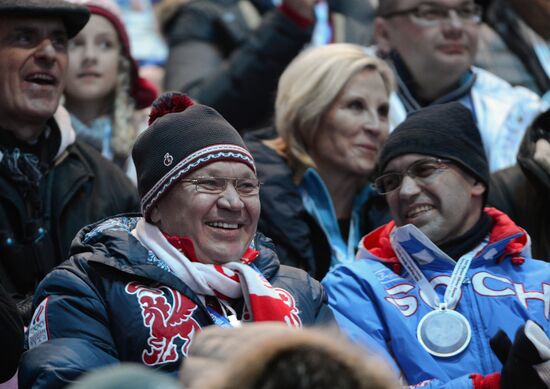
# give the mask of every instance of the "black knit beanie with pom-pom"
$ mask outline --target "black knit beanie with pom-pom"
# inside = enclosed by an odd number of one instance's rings
[[[149,222],[149,214],[154,204],[180,180],[197,170],[211,163],[222,161],[231,161],[244,163],[255,173],[255,164],[239,133],[213,108],[195,103],[186,95],[176,92],[162,94],[153,104],[149,121],[149,127],[139,135],[133,147],[132,156],[136,167],[139,193],[141,198],[141,211]]]

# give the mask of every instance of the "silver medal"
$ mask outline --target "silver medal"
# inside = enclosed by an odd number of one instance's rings
[[[440,357],[450,357],[461,353],[469,344],[471,337],[471,328],[467,319],[461,314],[453,310],[447,309],[440,309],[427,313],[420,321],[417,328],[417,337],[422,346],[431,354]]]

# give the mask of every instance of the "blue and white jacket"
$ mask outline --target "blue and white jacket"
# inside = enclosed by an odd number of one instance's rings
[[[516,163],[516,157],[525,131],[536,117],[548,108],[548,104],[542,101],[536,94],[521,86],[513,86],[504,80],[489,72],[472,66],[471,71],[476,80],[469,92],[454,99],[462,103],[471,110],[478,126],[491,172],[511,166]],[[406,119],[408,110],[402,93],[392,93],[390,97],[390,125],[392,129]],[[399,89],[405,88],[403,83],[398,77]],[[452,101],[447,98],[438,100],[439,102]]]
[[[513,341],[517,329],[528,319],[538,322],[546,333],[550,333],[550,264],[530,258],[529,237],[504,214],[491,207],[484,210],[494,221],[488,244],[475,255],[461,289],[461,294],[455,309],[469,320],[472,331],[472,338],[467,348],[460,354],[446,358],[433,356],[420,345],[416,334],[419,321],[432,310],[416,285],[403,269],[389,240],[395,223],[388,223],[362,239],[356,262],[336,267],[323,281],[331,307],[341,328],[355,341],[383,353],[410,385],[423,383],[426,387],[477,388],[486,376],[501,371],[502,366],[489,345],[489,341],[501,328]],[[400,238],[399,243],[415,261],[442,300],[456,262],[449,257],[433,244],[424,244],[411,236]]]

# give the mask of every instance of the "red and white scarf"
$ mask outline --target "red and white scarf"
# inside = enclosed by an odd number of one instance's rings
[[[251,316],[249,321],[282,321],[293,327],[301,327],[301,323],[293,296],[287,291],[280,288],[275,288],[257,271],[247,264],[236,262],[230,262],[222,265],[206,264],[191,261],[181,252],[170,243],[156,226],[140,219],[132,233],[142,244],[168,265],[175,275],[179,278],[194,292],[199,295],[216,297],[223,300],[243,298],[247,309]]]

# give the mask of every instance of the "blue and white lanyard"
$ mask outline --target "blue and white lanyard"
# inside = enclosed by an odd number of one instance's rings
[[[242,327],[241,322],[238,318],[236,313],[234,309],[220,299],[217,299],[220,305],[225,314],[226,315],[222,315],[215,310],[208,306],[206,306],[208,313],[215,325],[222,327],[233,328]]]
[[[238,318],[236,311],[228,304],[221,299],[217,298],[221,308],[224,312],[224,315],[221,314],[207,305],[205,304],[207,311],[215,325],[222,327],[233,328],[237,328],[242,326],[241,322]],[[263,276],[259,269],[253,264],[248,264],[253,269],[259,274]]]
[[[396,254],[399,261],[408,272],[410,276],[415,282],[426,297],[428,305],[434,309],[454,309],[460,297],[461,291],[461,287],[466,277],[472,261],[476,253],[481,249],[485,242],[481,244],[475,249],[462,256],[456,264],[451,275],[450,281],[445,291],[442,302],[432,285],[406,250],[400,245],[399,238],[400,232],[406,231],[412,235],[421,234],[415,226],[411,225],[407,225],[403,227],[396,228],[390,237],[391,244]]]

